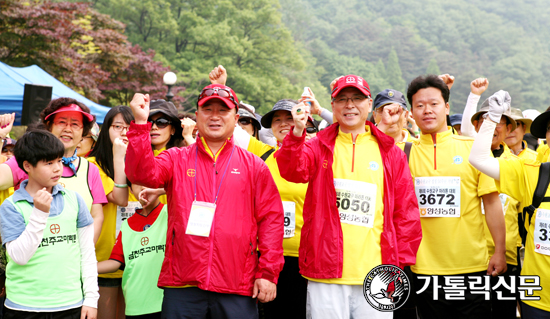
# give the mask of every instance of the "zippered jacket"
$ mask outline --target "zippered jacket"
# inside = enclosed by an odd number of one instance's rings
[[[291,182],[298,183],[309,183],[304,205],[303,217],[304,217],[299,254],[300,274],[312,278],[341,278],[343,265],[343,236],[339,213],[336,203],[336,194],[332,167],[334,159],[334,147],[340,126],[336,123],[317,133],[317,137],[305,143],[305,134],[301,137],[295,137],[290,130],[276,156],[279,169],[282,177]],[[417,251],[422,237],[418,205],[413,186],[411,175],[405,154],[394,143],[394,139],[379,131],[372,123],[367,122],[378,142],[384,170],[384,224],[380,240],[382,263],[396,265],[402,268],[415,263]],[[355,160],[356,165],[369,165],[369,158]]]
[[[158,283],[158,287],[173,287],[196,286],[201,289],[214,292],[252,296],[254,279],[261,278],[276,283],[284,263],[283,252],[284,212],[278,190],[265,163],[259,158],[234,144],[231,137],[215,156],[210,155],[201,139],[189,147],[168,149],[154,158],[149,135],[151,123],[139,125],[132,122],[127,135],[129,140],[125,169],[128,179],[133,183],[152,188],[164,187],[168,198],[168,229],[165,256]],[[194,199],[196,188],[196,201],[217,203],[209,237],[186,235],[187,224]],[[257,250],[261,253],[260,259]]]

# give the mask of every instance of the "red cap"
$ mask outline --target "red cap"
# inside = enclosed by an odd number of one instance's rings
[[[332,91],[331,96],[333,98],[337,96],[342,89],[349,87],[354,87],[358,89],[367,96],[371,96],[369,85],[362,77],[354,75],[347,75],[340,78],[336,83]]]
[[[45,117],[45,121],[46,120],[53,115],[57,113],[66,112],[79,112],[83,114],[90,122],[93,122],[94,118],[91,114],[88,113],[83,111],[78,105],[74,104],[71,104],[67,106],[64,106],[49,114]]]
[[[218,84],[212,84],[207,86],[202,90],[198,100],[198,105],[202,106],[208,101],[213,99],[217,99],[222,100],[230,109],[237,108],[238,110],[239,101],[234,91],[229,87],[224,85]],[[225,93],[230,93],[225,97],[219,94],[227,94]]]

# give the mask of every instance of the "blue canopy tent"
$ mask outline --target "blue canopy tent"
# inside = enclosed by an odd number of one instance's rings
[[[0,114],[16,112],[16,116],[14,125],[20,125],[21,121],[23,102],[24,89],[25,83],[31,84],[52,86],[52,99],[63,97],[69,97],[75,99],[89,107],[93,115],[95,115],[98,124],[102,124],[106,113],[111,109],[98,104],[77,93],[53,77],[36,65],[21,68],[15,67],[11,67],[4,63],[0,62]]]

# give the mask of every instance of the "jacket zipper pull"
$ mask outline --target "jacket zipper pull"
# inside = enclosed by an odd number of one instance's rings
[[[216,166],[216,165],[215,161],[213,165],[214,167],[215,173],[217,176],[218,172]]]
[[[252,243],[250,241],[251,251],[251,255],[253,255],[254,251]]]

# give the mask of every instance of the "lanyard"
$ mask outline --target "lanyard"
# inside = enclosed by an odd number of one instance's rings
[[[221,186],[225,176],[233,154],[235,147],[235,145],[233,145],[232,151],[223,174],[216,194],[214,204],[218,201],[217,200]],[[196,148],[195,167],[194,188],[194,199],[196,202],[197,192],[197,176],[198,172],[197,169],[198,149],[198,144]]]

